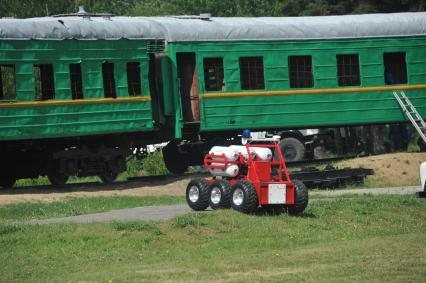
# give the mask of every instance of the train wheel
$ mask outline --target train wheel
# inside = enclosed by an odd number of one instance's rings
[[[293,182],[295,186],[295,201],[294,205],[288,206],[288,213],[291,215],[298,215],[302,213],[304,211],[308,204],[308,191],[306,187],[301,181],[297,180],[293,180]]]
[[[201,211],[206,209],[209,205],[209,197],[208,184],[207,180],[206,180],[202,178],[196,178],[191,180],[187,187],[186,192],[186,199],[188,204],[193,210],[197,211]]]
[[[208,189],[209,193],[209,204],[212,209],[229,208],[231,207],[230,199],[231,191],[231,186],[229,182],[225,180],[216,180],[210,185]]]
[[[0,187],[6,188],[10,188],[13,187],[16,181],[16,178],[13,176],[3,176],[1,177],[0,178]]]
[[[303,160],[305,153],[305,148],[302,142],[295,138],[285,138],[281,141],[280,146],[280,148],[284,156],[285,161],[288,162],[294,162]]]
[[[52,185],[56,185],[58,186],[65,185],[68,180],[69,176],[65,174],[58,172],[52,172],[47,175],[47,176],[49,180]]]
[[[98,176],[101,180],[103,183],[108,184],[113,183],[116,179],[118,175],[118,173],[110,170],[106,170],[99,175]]]
[[[181,174],[185,172],[188,168],[187,162],[184,155],[180,153],[176,142],[175,141],[171,141],[164,147],[162,151],[163,153],[163,157],[166,168],[172,173],[175,174]]]
[[[256,190],[254,186],[248,181],[243,180],[236,183],[233,187],[231,202],[232,208],[238,211],[245,213],[250,213],[254,211],[258,206],[258,198]]]

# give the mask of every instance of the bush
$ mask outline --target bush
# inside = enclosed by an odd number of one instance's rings
[[[170,174],[170,173],[165,166],[163,159],[163,155],[161,150],[158,150],[154,152],[149,154],[146,158],[142,160],[141,164],[141,168],[143,172],[143,175],[166,175]]]

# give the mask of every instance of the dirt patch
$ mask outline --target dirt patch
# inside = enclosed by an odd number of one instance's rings
[[[367,177],[366,181],[367,185],[376,187],[393,186],[420,185],[419,169],[419,165],[426,160],[426,153],[392,153],[394,154],[389,154],[357,158],[340,162],[336,165],[340,168],[348,167],[359,168],[369,168],[374,169],[375,174]]]
[[[0,191],[0,205],[2,205],[19,202],[49,202],[61,200],[66,198],[79,197],[121,196],[159,196],[163,195],[170,196],[184,196],[187,184],[189,183],[190,178],[172,178],[168,177],[163,180],[153,181],[135,181],[116,183],[110,185],[98,184],[76,184],[68,185],[58,188],[50,186],[46,186],[22,188],[18,188]]]

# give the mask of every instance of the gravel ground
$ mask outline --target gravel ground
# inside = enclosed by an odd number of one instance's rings
[[[99,213],[83,215],[67,217],[54,218],[42,220],[32,220],[27,223],[31,224],[41,224],[64,223],[80,223],[101,222],[124,221],[159,221],[168,220],[180,215],[193,212],[186,204],[178,204],[176,205],[153,206],[130,208],[110,211],[108,212]],[[210,209],[205,211],[211,211]]]

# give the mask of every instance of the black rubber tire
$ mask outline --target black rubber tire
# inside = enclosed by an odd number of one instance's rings
[[[163,157],[164,162],[166,167],[171,173],[176,174],[183,174],[186,170],[187,172],[188,167],[185,156],[184,155],[179,153],[179,150],[176,142],[175,141],[171,141],[162,149]]]
[[[294,205],[289,205],[287,209],[289,215],[298,215],[302,213],[304,211],[308,204],[308,191],[305,185],[299,180],[293,180],[293,182],[295,186],[295,201]]]
[[[116,179],[118,175],[118,173],[110,170],[107,170],[98,175],[102,182],[106,184],[110,184],[114,182]]]
[[[290,137],[288,138],[284,138],[280,143],[280,148],[284,156],[285,161],[288,162],[294,162],[303,160],[305,155],[305,147],[303,143],[299,140],[295,138]]]
[[[230,200],[231,194],[231,184],[227,181],[225,180],[220,179],[216,180],[208,187],[209,197],[208,199],[210,207],[213,209],[230,208],[231,206]],[[219,189],[220,193],[220,199],[218,203],[214,203],[212,200],[212,190],[216,188]]]
[[[190,181],[190,182],[187,187],[186,192],[186,199],[187,203],[193,210],[197,211],[201,211],[206,209],[209,205],[209,200],[208,202],[209,197],[208,184],[207,180],[203,178],[195,178]],[[198,190],[198,198],[195,200],[191,200],[190,197],[190,191],[192,187],[196,187]]]
[[[3,176],[1,177],[0,178],[0,187],[5,188],[11,188],[15,185],[16,181],[16,178],[13,176]]]
[[[53,173],[49,173],[47,176],[49,180],[52,185],[61,186],[65,185],[69,178],[69,176],[62,173],[56,172],[51,172]]]
[[[252,183],[246,180],[243,180],[238,182],[234,185],[232,189],[231,202],[231,207],[236,210],[245,213],[251,213],[255,211],[259,205],[258,200],[258,198],[256,190]],[[235,202],[235,195],[237,191],[238,191],[241,190],[242,192],[243,199],[241,203],[240,204],[236,203]]]

